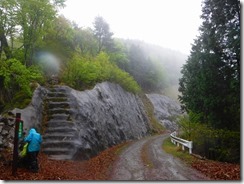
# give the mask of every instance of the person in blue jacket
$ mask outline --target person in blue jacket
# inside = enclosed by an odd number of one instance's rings
[[[37,157],[40,150],[41,145],[42,141],[42,137],[34,128],[30,128],[28,136],[23,140],[26,142],[28,142],[27,156],[28,160],[29,168],[32,172],[38,172],[38,170],[39,170]]]

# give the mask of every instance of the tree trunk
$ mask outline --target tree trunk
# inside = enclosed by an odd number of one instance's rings
[[[4,33],[5,33],[4,28],[1,24],[0,27],[0,39],[1,43],[0,48],[0,53],[1,55],[4,50],[7,59],[10,59],[11,57],[11,51],[7,41],[7,39]]]

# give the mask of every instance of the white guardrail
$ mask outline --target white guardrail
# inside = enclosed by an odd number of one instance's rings
[[[189,141],[176,137],[176,132],[174,132],[170,134],[171,141],[173,144],[177,144],[178,147],[181,143],[182,147],[182,150],[185,150],[185,147],[188,147],[189,149],[189,154],[192,154],[193,142],[191,141]]]

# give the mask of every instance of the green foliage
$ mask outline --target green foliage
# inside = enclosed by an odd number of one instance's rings
[[[113,33],[111,32],[110,31],[109,25],[101,16],[97,16],[94,21],[94,34],[97,40],[98,44],[98,54],[101,51],[105,51],[105,50],[109,51],[113,45],[112,37]]]
[[[207,127],[208,126],[198,124],[196,130],[195,128],[193,143],[194,141],[194,149],[193,151],[206,157],[210,159],[229,162],[235,162],[239,163],[240,161],[240,132],[231,131],[227,130],[219,129],[214,129]]]
[[[43,41],[47,32],[46,31],[50,28],[53,21],[56,15],[56,8],[63,6],[64,0],[58,0],[53,1],[47,0],[29,0],[28,2],[24,0],[4,0],[0,2],[1,11],[0,12],[0,38],[2,43],[1,46],[2,46],[0,56],[1,56],[3,50],[7,59],[13,58],[13,53],[21,51],[23,52],[23,58],[21,58],[25,64],[29,66],[33,64],[33,58],[36,50],[41,49],[45,45]],[[17,39],[21,46],[16,47],[15,43]],[[7,44],[10,43],[11,47]]]
[[[178,119],[178,122],[177,122],[179,126],[181,131],[183,132],[181,136],[183,138],[190,141],[194,139],[195,138],[195,134],[194,134],[197,127],[198,125],[199,127],[198,123],[199,115],[193,114],[195,113],[190,112],[190,115],[185,114],[180,116]]]
[[[125,48],[121,48],[119,53],[123,53],[127,56],[128,60],[127,62],[118,63],[117,65],[124,70],[131,74],[142,88],[147,92],[164,92],[164,89],[172,86],[173,85],[177,85],[177,87],[174,91],[174,93],[178,92],[178,82],[181,75],[180,70],[182,66],[186,59],[186,55],[179,52],[164,48],[159,46],[146,43],[136,40],[124,40],[120,39],[120,43],[121,42]],[[117,44],[115,44],[115,48],[118,48]]]
[[[116,39],[114,39],[114,46],[112,50],[108,53],[110,57],[110,61],[116,63],[117,66],[121,69],[127,71],[125,70],[129,70],[128,69],[129,60],[127,50],[125,46],[120,40]]]
[[[80,56],[74,56],[72,60],[68,63],[66,68],[64,70],[62,75],[62,79],[64,83],[68,84],[77,89],[84,89],[88,87],[90,87],[96,84],[97,82],[108,81],[114,82],[119,84],[125,89],[132,92],[136,93],[140,91],[140,87],[138,85],[129,74],[125,72],[120,69],[114,64],[109,61],[109,57],[106,53],[102,52],[101,52],[94,58],[84,58],[86,57],[81,58]]]
[[[62,16],[59,16],[53,20],[52,25],[47,29],[46,34],[44,38],[44,44],[45,42],[44,48],[50,52],[54,54],[59,56],[64,62],[67,62],[67,60],[71,59],[74,52],[76,48],[75,41],[76,43],[76,34],[78,34],[74,29],[72,24],[69,20]]]
[[[199,123],[201,118],[201,114],[195,114],[192,112],[190,112],[189,115],[185,115],[179,118],[179,123],[178,121],[180,127],[181,133],[180,137],[193,141],[193,152],[199,154],[208,158],[221,161],[234,162],[240,162],[240,132],[232,131],[224,129],[214,129],[209,126],[205,124]]]
[[[180,102],[183,104],[185,109],[201,115],[201,122],[204,123],[208,122],[214,129],[226,129],[235,131],[239,131],[240,127],[240,15],[240,2],[237,0],[232,1],[232,0],[223,1],[219,0],[205,0],[204,2],[202,18],[203,18],[203,23],[200,29],[200,35],[192,47],[192,52],[182,70],[183,77],[180,80],[180,85],[179,90],[181,94],[179,97]]]
[[[164,77],[165,77],[163,68],[158,63],[154,62],[148,57],[146,55],[139,46],[133,45],[132,45],[129,50],[128,56],[129,60],[128,67],[128,71],[135,79],[142,88],[147,92],[154,91],[161,89],[164,83]]]
[[[155,133],[160,134],[158,133],[162,133],[165,129],[161,123],[160,124],[154,114],[154,107],[152,103],[149,99],[144,93],[140,93],[139,96],[142,101],[147,114],[148,119],[149,117],[149,123],[150,121],[151,125],[150,129],[152,134]]]
[[[6,103],[15,104],[17,99],[18,100],[23,101],[27,98],[30,98],[32,94],[33,90],[31,83],[38,82],[43,82],[43,77],[38,68],[33,66],[29,68],[25,66],[19,61],[15,59],[8,59],[10,60],[2,61],[0,63],[0,78],[1,92],[0,96],[2,97],[1,101]]]
[[[181,148],[182,147],[178,147],[171,142],[170,138],[168,138],[164,140],[163,143],[162,147],[165,152],[170,154],[183,160],[188,164],[191,164],[193,162],[194,158],[193,156],[189,154],[189,152],[185,150],[184,152]]]

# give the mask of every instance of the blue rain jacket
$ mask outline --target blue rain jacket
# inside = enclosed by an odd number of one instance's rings
[[[37,131],[33,128],[31,129],[30,130],[28,135],[24,140],[24,141],[29,143],[28,148],[28,152],[33,152],[38,151],[40,150],[40,146],[42,142],[42,138],[40,134],[36,132]]]

